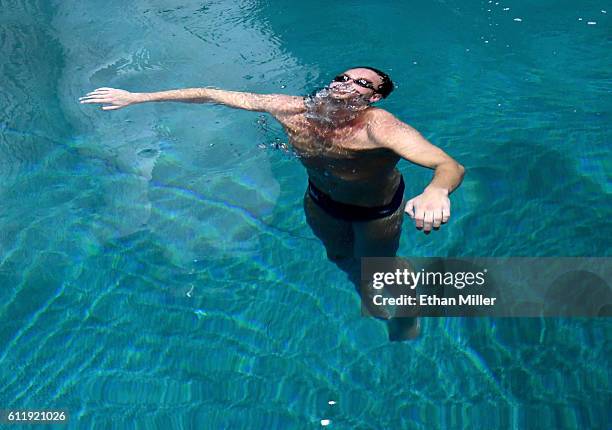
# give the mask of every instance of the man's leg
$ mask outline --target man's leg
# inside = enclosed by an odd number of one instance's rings
[[[339,219],[330,215],[321,208],[310,197],[307,192],[304,198],[304,206],[307,222],[315,234],[322,242],[326,249],[328,258],[340,269],[346,273],[351,283],[353,283],[357,293],[361,296],[361,262],[360,258],[355,258],[354,253],[354,239],[353,226],[351,222]]]
[[[307,192],[304,198],[304,208],[307,222],[315,234],[322,242],[326,249],[328,258],[336,264],[341,263],[345,260],[353,258],[353,234],[352,227],[350,222],[338,219],[330,215],[321,208],[312,200]]]
[[[326,249],[328,258],[347,274],[357,291],[361,296],[361,256],[395,256],[399,245],[399,240],[403,218],[403,205],[392,215],[384,219],[361,223],[353,223],[338,219],[330,215],[317,205],[306,192],[304,199],[304,208],[307,222],[315,234],[322,242]],[[395,340],[400,340],[417,337],[418,333],[418,321],[403,319],[394,319],[389,322],[390,339]],[[360,240],[356,243],[357,235]]]
[[[399,247],[405,202],[397,209],[391,216],[375,220],[364,222],[353,222],[354,242],[354,255],[359,264],[361,257],[396,257],[397,251]],[[394,318],[388,321],[389,334],[390,340],[403,340],[415,338],[420,334],[420,323],[418,318]],[[398,260],[399,265],[412,271],[413,269],[408,260]],[[398,295],[402,291],[397,291]]]
[[[395,257],[399,246],[403,216],[403,203],[393,214],[387,217],[370,221],[362,222],[353,222],[354,242],[354,247],[353,251],[356,258],[367,257]]]

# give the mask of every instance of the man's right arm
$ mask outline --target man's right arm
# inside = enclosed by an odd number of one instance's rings
[[[106,104],[101,109],[106,110],[113,110],[134,104],[149,102],[175,102],[198,103],[208,103],[221,104],[229,107],[253,111],[266,112],[276,116],[278,115],[299,113],[304,109],[303,98],[299,97],[277,94],[260,94],[205,88],[189,88],[147,93],[134,93],[119,89],[104,87],[95,90],[80,98],[80,103],[93,103]]]

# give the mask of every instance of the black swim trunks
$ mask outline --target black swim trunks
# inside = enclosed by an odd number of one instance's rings
[[[355,205],[338,202],[334,200],[328,195],[319,189],[309,180],[308,188],[307,192],[314,202],[325,211],[334,217],[348,221],[369,221],[386,217],[394,213],[402,204],[405,185],[402,177],[400,177],[400,183],[390,203],[381,206],[369,207]]]

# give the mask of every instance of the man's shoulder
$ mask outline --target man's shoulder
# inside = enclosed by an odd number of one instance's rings
[[[274,94],[270,95],[274,98],[274,103],[269,111],[277,116],[287,116],[289,117],[301,114],[305,111],[304,97],[289,95],[280,94]]]
[[[392,120],[397,118],[393,115],[393,114],[386,110],[381,108],[375,107],[371,107],[369,108],[368,109],[368,119],[371,120]]]
[[[376,129],[381,127],[386,128],[393,126],[397,126],[397,124],[401,122],[398,118],[388,111],[383,109],[374,107],[369,107],[368,112],[367,121],[369,128],[373,128]]]

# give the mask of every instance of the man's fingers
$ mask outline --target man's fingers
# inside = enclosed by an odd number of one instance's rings
[[[415,224],[416,228],[423,228],[425,214],[426,213],[422,210],[417,209],[415,215]]]
[[[94,98],[105,98],[112,97],[110,94],[106,93],[96,93],[94,94],[89,94],[85,96],[81,97],[79,97],[79,99]]]
[[[102,110],[113,110],[118,109],[122,106],[118,106],[115,105],[111,106],[104,106],[103,105]]]
[[[107,95],[93,95],[89,96],[81,97],[78,99],[82,100],[93,99],[109,99],[111,98]]]
[[[443,208],[442,211],[442,223],[447,223],[450,217],[450,208]]]
[[[86,93],[87,96],[94,95],[106,95],[110,94],[110,90],[113,90],[110,88],[101,88],[90,92]]]
[[[106,98],[86,98],[88,99],[84,99],[80,100],[80,103],[110,103],[114,102],[110,99]]]
[[[433,211],[427,211],[424,216],[423,228],[424,232],[430,232],[432,227],[433,221],[434,216]]]
[[[437,210],[433,212],[433,228],[439,228],[442,222],[442,210]]]
[[[94,93],[104,92],[108,92],[115,89],[111,88],[105,87],[100,87],[102,88],[98,88],[89,93],[89,94]]]
[[[412,199],[408,201],[405,208],[405,211],[413,220],[415,216],[414,208],[414,204],[413,199]]]

